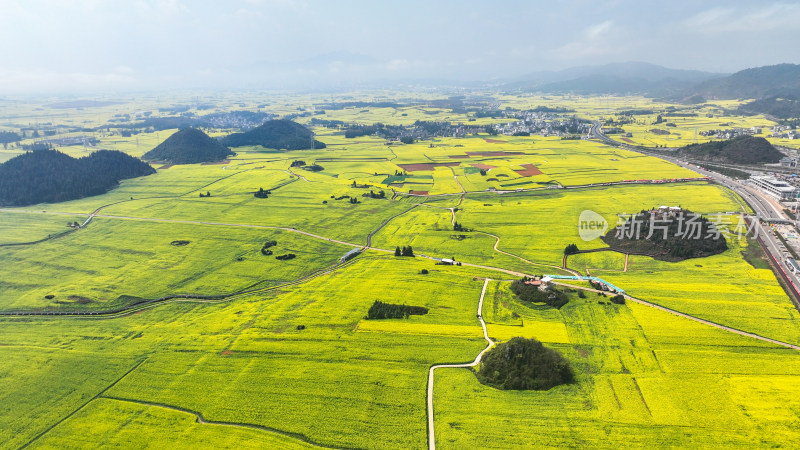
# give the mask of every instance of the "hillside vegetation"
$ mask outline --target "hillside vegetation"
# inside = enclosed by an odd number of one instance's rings
[[[206,134],[201,130],[193,128],[186,128],[177,132],[143,156],[144,159],[170,162],[174,164],[188,164],[220,161],[233,154],[231,150]]]
[[[561,354],[554,350],[546,347],[536,339],[516,337],[505,343],[501,343],[486,353],[477,376],[482,383],[504,390],[546,390],[559,385],[572,382],[574,378],[573,372],[568,362]]]
[[[777,64],[779,65],[765,66],[742,70],[726,77],[706,81],[695,86],[687,92],[685,96],[699,95],[707,99],[758,99],[773,96],[800,96],[800,65],[792,64]]]
[[[9,206],[20,206],[41,203],[54,203],[102,194],[116,186],[120,180],[153,174],[155,170],[147,164],[133,157],[118,151],[100,150],[86,157],[76,159],[55,150],[42,150],[19,155],[0,165],[0,205]]]
[[[746,114],[752,114],[757,113],[766,114],[785,119],[790,118],[800,117],[800,101],[795,97],[790,96],[786,97],[774,96],[757,100],[744,104],[738,108],[739,112]]]
[[[250,146],[261,146],[267,148],[291,150],[299,150],[315,148],[318,149],[326,148],[325,144],[314,139],[313,133],[305,127],[290,120],[273,120],[267,122],[262,125],[244,133],[235,133],[225,137],[222,141],[223,144],[231,147]]]
[[[778,163],[784,155],[764,138],[760,137],[744,136],[724,141],[715,141],[702,144],[693,144],[677,149],[677,154],[688,158],[706,161],[736,164],[751,164]]]
[[[720,254],[728,249],[727,241],[714,224],[705,218],[688,210],[684,210],[675,215],[665,215],[658,212],[647,211],[628,218],[625,224],[608,231],[601,239],[613,249],[622,252],[650,256],[656,259],[666,261],[677,261]]]

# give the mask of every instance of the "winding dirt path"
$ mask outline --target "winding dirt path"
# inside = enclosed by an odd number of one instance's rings
[[[477,366],[480,362],[483,355],[496,344],[488,335],[486,324],[482,316],[482,311],[485,294],[488,284],[491,280],[487,278],[484,282],[479,301],[477,311],[477,317],[481,324],[483,330],[484,338],[487,342],[487,346],[476,356],[475,360],[469,363],[453,364],[438,364],[433,366],[429,369],[429,373],[427,385],[427,406],[428,428],[428,437],[429,449],[433,450],[436,448],[435,444],[434,411],[433,399],[434,377],[434,373],[436,369],[445,368],[464,368]]]
[[[777,340],[724,325],[694,316],[663,306],[637,298],[625,293],[623,296],[628,300],[644,305],[658,309],[662,311],[716,328],[743,336],[760,340],[795,350],[800,350],[800,346],[793,344]],[[598,293],[607,293],[607,291],[596,290],[596,289],[559,282],[554,281],[553,284],[586,291]]]

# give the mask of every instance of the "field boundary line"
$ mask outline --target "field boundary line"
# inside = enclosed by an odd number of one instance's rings
[[[305,434],[285,431],[262,425],[248,423],[220,421],[206,419],[201,412],[182,407],[167,404],[163,403],[132,399],[114,396],[101,395],[99,398],[142,405],[157,407],[194,415],[197,423],[205,425],[211,425],[235,427],[251,429],[267,432],[295,439],[316,447],[334,449],[357,449],[353,447],[341,447],[324,444],[315,441],[309,438]]]
[[[624,292],[623,296],[627,299],[637,303],[657,309],[722,330],[743,336],[760,340],[795,350],[800,350],[800,345],[793,344],[763,336],[721,324],[694,316],[654,303],[634,297]],[[608,293],[600,290],[555,281],[552,283],[558,285],[586,291],[602,293]]]
[[[20,450],[26,448],[31,444],[43,436],[54,428],[68,419],[81,410],[93,401],[101,397],[106,392],[117,384],[128,375],[134,371],[146,361],[146,358],[138,362],[121,376],[103,389],[103,390],[88,400],[76,409],[53,424],[23,445],[19,447]]]

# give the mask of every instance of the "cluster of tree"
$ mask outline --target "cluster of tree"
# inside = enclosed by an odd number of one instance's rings
[[[292,259],[296,257],[296,255],[292,253],[289,253],[287,254],[276,256],[276,259],[279,260],[283,261],[284,260],[288,260]]]
[[[355,197],[352,197],[349,199],[349,203],[353,204],[357,204],[361,202]]]
[[[314,172],[320,172],[324,170],[324,167],[320,165],[315,163],[315,164],[303,166],[302,169]]]
[[[262,189],[264,188],[259,188],[259,190],[254,193],[254,197],[258,198],[267,199],[270,193],[271,195],[271,191],[267,190]]]
[[[489,110],[479,110],[474,112],[474,118],[504,118],[507,114],[503,111],[495,109],[491,109]]]
[[[386,195],[385,191],[381,190],[376,194],[374,191],[370,190],[370,192],[368,193],[363,194],[364,197],[368,197],[374,199],[385,199]]]
[[[118,151],[101,150],[82,158],[76,159],[56,150],[44,150],[22,154],[0,164],[0,205],[20,206],[46,202],[51,203],[66,201],[104,193],[116,186],[121,180],[153,174],[155,170],[147,164],[138,159]]]
[[[707,170],[713,171],[732,178],[741,179],[748,179],[751,175],[751,173],[740,170],[725,167],[703,164],[703,168]]]
[[[204,195],[202,192],[198,194],[200,198],[211,197],[210,191],[207,191]]]
[[[306,162],[303,160],[294,160],[290,165],[290,167],[301,167],[306,165]]]
[[[187,128],[176,132],[156,147],[145,154],[142,158],[149,160],[166,161],[173,164],[189,164],[220,161],[233,154],[231,150],[206,134],[201,130],[193,128]]]
[[[576,111],[571,109],[563,107],[551,107],[539,105],[534,108],[528,111],[534,112],[547,113],[571,113]]]
[[[624,116],[645,115],[650,115],[654,113],[654,111],[649,109],[632,109],[628,110],[624,110],[619,112],[619,114]]]
[[[261,249],[261,253],[266,256],[272,255],[274,253],[270,250],[270,248],[275,246],[277,245],[277,241],[273,240],[269,240],[264,243]]]
[[[551,286],[546,289],[541,289],[536,285],[525,283],[531,279],[523,278],[524,279],[512,281],[511,288],[512,292],[522,301],[537,303],[544,303],[555,308],[560,308],[569,302],[568,296],[563,292]]]
[[[4,131],[0,133],[0,143],[6,144],[19,141],[23,138],[19,134],[15,132]]]
[[[345,122],[338,120],[328,120],[324,119],[312,118],[310,122],[311,125],[322,126],[328,128],[337,129],[345,126]]]
[[[613,249],[622,252],[647,255],[659,260],[676,261],[719,254],[728,249],[726,240],[714,223],[704,217],[685,209],[678,213],[663,215],[659,212],[643,211],[628,218],[625,222],[601,237],[603,241]]]
[[[579,252],[579,248],[576,244],[572,243],[572,244],[567,245],[564,250],[564,255],[569,255],[574,254]]]
[[[371,320],[378,319],[389,319],[408,318],[409,315],[424,315],[428,313],[428,308],[419,306],[415,306],[386,303],[376,300],[369,309],[366,318]]]
[[[729,140],[716,141],[700,144],[691,144],[676,150],[675,155],[700,160],[733,164],[754,164],[777,163],[784,155],[763,137],[740,136]]]
[[[485,176],[487,175],[487,170],[485,169],[480,169],[480,175]]]
[[[618,294],[613,296],[610,300],[612,303],[621,305],[625,304],[625,298],[622,294]]]
[[[454,221],[453,227],[453,231],[466,232],[472,231],[472,229],[465,227],[460,223],[456,221]]]
[[[312,149],[321,149],[326,147],[324,143],[314,139],[313,133],[306,127],[290,120],[281,119],[268,121],[252,130],[242,133],[234,133],[222,139],[222,143],[231,147],[250,146],[261,146],[266,148],[292,150]]]
[[[519,131],[513,133],[512,136],[524,137],[532,135],[531,134],[531,133],[527,131]]]
[[[20,147],[24,150],[33,152],[51,150],[53,149],[53,145],[49,143],[43,142],[35,142],[31,144],[24,144]]]
[[[413,257],[415,256],[413,250],[411,246],[405,246],[401,247],[397,246],[395,250],[395,256],[409,257]]]
[[[345,138],[353,138],[370,135],[374,135],[378,133],[383,127],[376,124],[371,126],[363,125],[355,126],[348,128],[345,132]]]
[[[516,337],[507,342],[498,344],[484,355],[477,377],[481,383],[503,390],[546,390],[559,385],[570,383],[574,381],[574,373],[568,361],[558,352],[545,346],[537,340]]]

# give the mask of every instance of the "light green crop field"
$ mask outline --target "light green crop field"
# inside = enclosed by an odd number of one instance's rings
[[[151,448],[427,448],[427,378],[432,365],[471,362],[486,344],[476,312],[485,278],[489,278],[481,313],[491,338],[500,342],[519,336],[537,339],[566,355],[576,374],[576,382],[544,391],[502,391],[482,385],[469,368],[437,368],[433,385],[435,437],[438,448],[659,447],[790,447],[800,440],[800,352],[630,301],[620,306],[591,291],[582,299],[574,289],[562,309],[519,301],[510,289],[510,281],[526,274],[568,274],[570,270],[603,278],[639,299],[721,325],[800,345],[800,315],[768,267],[747,262],[748,242],[728,236],[729,249],[720,255],[674,263],[657,260],[607,251],[571,255],[562,269],[563,249],[573,242],[582,250],[606,247],[599,239],[583,242],[577,224],[582,211],[595,211],[614,228],[620,215],[669,204],[705,214],[750,211],[734,192],[703,181],[613,185],[628,180],[696,178],[697,174],[662,160],[584,139],[479,134],[462,137],[440,137],[404,144],[370,136],[347,139],[341,129],[312,126],[325,149],[290,151],[243,146],[225,163],[156,166],[157,174],[120,182],[120,186],[95,198],[0,209],[0,448],[146,447]],[[0,130],[17,130],[18,123],[53,122],[59,137],[78,135],[77,127],[97,127],[98,146],[140,156],[175,131],[144,132],[128,137],[102,126],[115,116],[145,112],[165,118],[164,105],[183,105],[196,114],[237,110],[268,112],[309,124],[313,118],[360,124],[412,125],[416,120],[485,125],[505,122],[426,103],[443,97],[436,93],[373,92],[340,94],[204,94],[191,98],[144,97],[98,107],[62,108],[46,103],[15,102],[6,111],[18,118],[0,123]],[[664,118],[672,135],[653,137],[655,114],[633,116],[639,123],[625,125],[635,143],[670,146],[693,142],[695,129],[770,126],[767,118],[730,115],[742,102],[672,105],[638,97],[588,97],[485,93],[502,108],[564,107],[577,117],[601,121],[637,108],[697,114]],[[375,301],[426,307],[429,313],[403,319],[367,320],[367,311]],[[333,102],[395,102],[401,107],[331,107]],[[318,173],[289,165],[297,159],[323,167]],[[397,247],[412,246],[417,257],[394,257]],[[60,147],[73,156],[86,155],[95,148]],[[16,144],[0,152],[0,162],[22,151]],[[350,262],[339,261],[347,251],[368,246]],[[276,240],[272,255],[261,254],[263,243]],[[66,224],[90,218],[86,226],[72,231]],[[452,258],[463,265],[436,265],[438,258]],[[267,199],[253,197],[260,187],[271,191]],[[290,253],[297,257],[282,262],[275,257]],[[85,314],[123,309],[114,314]]]

